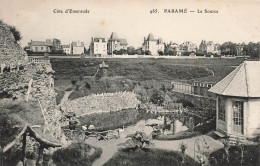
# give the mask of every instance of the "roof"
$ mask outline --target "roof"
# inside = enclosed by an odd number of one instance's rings
[[[109,40],[118,40],[118,36],[117,36],[116,32],[112,32],[111,36]]]
[[[100,68],[108,68],[110,66],[106,64],[105,63],[103,60],[102,64],[99,65]]]
[[[96,37],[95,39],[94,37],[94,42],[99,42],[100,38],[102,40],[102,42],[106,42],[105,39],[106,38],[101,38]]]
[[[70,48],[70,45],[62,45],[63,48]]]
[[[147,38],[147,41],[156,41],[156,40],[153,35],[154,34],[150,33]]]
[[[72,47],[84,47],[84,43],[79,41],[73,41],[72,43]]]
[[[31,40],[30,45],[35,46],[52,46],[52,43],[44,41],[32,41]]]
[[[128,44],[126,39],[119,39],[120,45],[124,45],[127,46]]]
[[[210,89],[209,88],[209,92],[227,96],[248,97],[260,97],[260,88],[259,84],[260,80],[260,61],[246,61],[241,64],[233,71]]]

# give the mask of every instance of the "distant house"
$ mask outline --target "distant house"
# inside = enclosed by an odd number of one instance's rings
[[[170,43],[166,45],[166,49],[168,50],[168,54],[170,55],[181,56],[182,54],[182,50],[181,52],[180,47],[177,43],[173,43],[172,40]]]
[[[206,42],[205,40],[202,40],[199,46],[199,52],[201,53],[205,53],[205,54],[209,53],[213,53],[220,54],[221,53],[220,46],[219,44],[216,44],[211,41]]]
[[[114,51],[125,50],[127,50],[128,44],[126,39],[122,39],[118,38],[117,34],[114,32],[113,31],[108,41],[108,43],[107,50],[108,54],[113,54]]]
[[[210,92],[217,94],[216,111],[216,127],[217,131],[228,136],[234,136],[254,137],[254,134],[259,130],[260,124],[260,88],[259,84],[260,80],[260,61],[245,61],[227,76],[211,88],[209,91]]]
[[[243,50],[244,46],[243,44],[238,44],[236,47],[236,55],[238,56],[242,56],[244,55],[243,51],[244,53],[244,48]]]
[[[195,52],[196,54],[197,50],[197,47],[195,43],[188,41],[187,41],[183,43],[179,46],[181,52],[185,53],[190,52]]]
[[[107,55],[107,43],[105,39],[106,38],[93,38],[92,36],[90,46],[90,56],[97,56],[101,57]]]
[[[62,52],[62,47],[59,39],[55,39],[55,38],[53,39],[48,39],[45,41],[32,41],[28,43],[29,51],[34,52]]]
[[[80,55],[85,53],[85,50],[84,43],[79,41],[73,41],[71,45],[71,53],[74,55]]]
[[[71,45],[70,44],[68,45],[62,45],[63,51],[63,52],[67,54],[71,54]]]
[[[142,50],[143,52],[150,51],[151,55],[159,55],[158,51],[160,51],[164,52],[165,46],[165,45],[162,40],[161,38],[155,39],[152,33],[150,33],[147,38],[147,40],[144,36],[144,41],[142,45]]]
[[[52,47],[52,43],[51,43],[44,41],[32,41],[28,43],[29,50],[32,52],[51,52]]]

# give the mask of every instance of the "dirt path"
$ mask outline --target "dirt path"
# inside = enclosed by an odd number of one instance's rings
[[[62,106],[63,104],[64,103],[69,100],[68,99],[69,95],[74,91],[66,91],[64,94],[64,95],[60,102],[59,106]]]
[[[194,153],[194,150],[195,146],[196,146],[196,152],[197,150],[197,146],[195,144],[196,141],[196,143],[200,142],[198,140],[204,141],[203,140],[205,139],[209,148],[204,148],[204,151],[210,153],[223,147],[223,145],[220,141],[214,140],[214,139],[210,137],[205,135],[200,135],[202,136],[199,136],[191,138],[181,140],[169,141],[153,140],[154,145],[155,143],[155,148],[163,149],[167,150],[180,151],[180,145],[183,141],[183,144],[187,145],[187,148],[185,152],[186,154],[187,155],[198,161],[197,155],[199,155],[199,153]]]
[[[94,138],[90,138],[86,140],[86,143],[93,145],[97,147],[102,148],[102,152],[101,157],[94,161],[95,162],[91,165],[94,166],[101,166],[106,163],[109,159],[113,157],[114,154],[118,151],[118,147],[117,145],[126,141],[126,139],[124,138],[117,139],[113,139],[106,141],[99,141]]]
[[[141,121],[136,124],[137,125],[130,126],[124,129],[124,132],[119,135],[122,136],[118,139],[111,139],[107,141],[99,141],[95,139],[97,138],[87,138],[86,143],[90,144],[97,147],[102,148],[102,153],[101,157],[94,161],[93,166],[100,166],[106,163],[109,159],[113,157],[113,156],[118,150],[119,146],[116,146],[120,143],[124,143],[127,139],[124,137],[127,135],[134,132],[135,131],[144,131],[143,129],[145,126],[145,121]],[[176,151],[180,151],[180,145],[182,142],[187,145],[186,154],[193,158],[194,158],[194,146],[195,142],[199,142],[198,139],[202,141],[205,139],[207,143],[209,146],[208,151],[209,153],[214,151],[223,147],[223,144],[219,141],[215,140],[208,136],[204,135],[200,136],[181,140],[167,141],[157,140],[153,140],[151,141],[155,144],[155,148],[169,150]],[[196,153],[195,158],[195,160],[199,161],[197,157],[198,153]]]

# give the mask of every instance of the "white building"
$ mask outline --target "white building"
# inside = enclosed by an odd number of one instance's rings
[[[101,57],[107,55],[107,43],[105,39],[106,38],[94,38],[92,37],[90,45],[90,56],[97,56]]]
[[[260,61],[245,61],[227,76],[211,88],[209,91],[210,92],[217,94],[216,111],[216,127],[217,131],[224,134],[228,136],[235,136],[254,137],[256,133],[260,131],[260,88],[259,84],[260,80]]]
[[[63,52],[67,54],[71,54],[71,45],[70,44],[68,45],[62,45],[63,51]]]

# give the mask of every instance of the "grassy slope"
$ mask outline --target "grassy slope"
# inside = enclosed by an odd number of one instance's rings
[[[16,134],[18,134],[21,130],[25,124],[30,125],[43,125],[44,123],[43,115],[42,115],[38,102],[24,102],[14,101],[6,99],[2,99],[4,100],[0,100],[0,118],[1,116],[0,123],[0,128],[1,146],[5,145],[9,142],[15,138]]]
[[[72,86],[71,81],[73,79],[78,79],[82,76],[94,76],[97,71],[99,65],[104,60],[108,64],[110,68],[109,70],[110,76],[120,76],[118,77],[113,77],[113,81],[116,86],[114,89],[106,86],[102,86],[102,81],[96,84],[91,80],[88,81],[94,89],[90,89],[84,88],[84,81],[79,87],[83,87],[75,93],[71,94],[71,98],[76,98],[95,93],[116,91],[117,87],[124,90],[124,87],[117,86],[115,82],[122,80],[122,78],[131,82],[136,83],[140,82],[146,84],[150,84],[150,82],[167,83],[176,80],[196,80],[213,81],[217,82],[223,78],[233,70],[235,66],[239,65],[243,61],[240,59],[51,59],[52,66],[55,71],[55,89],[58,94],[57,99],[57,104],[61,99],[65,91]],[[214,76],[209,76],[210,74],[209,69],[214,72]]]
[[[82,75],[87,76],[94,76],[97,70],[98,66],[103,60],[109,65],[110,71],[109,71],[111,76],[123,76],[129,79],[136,80],[152,80],[152,79],[160,81],[161,80],[188,79],[207,76],[208,73],[205,73],[204,67],[211,69],[215,72],[216,78],[222,78],[230,72],[233,68],[232,66],[237,66],[243,61],[239,59],[174,59],[51,59],[52,66],[55,71],[55,80],[71,80],[71,78],[75,76],[78,77]]]
[[[141,150],[126,152],[120,151],[115,154],[108,162],[103,165],[106,166],[114,166],[118,165],[123,166],[149,166],[168,166],[172,165],[177,166],[184,166],[199,165],[198,163],[194,163],[194,160],[188,156],[185,156],[185,163],[182,163],[182,157],[180,153],[181,152],[170,151],[155,149],[147,149],[145,150]]]

